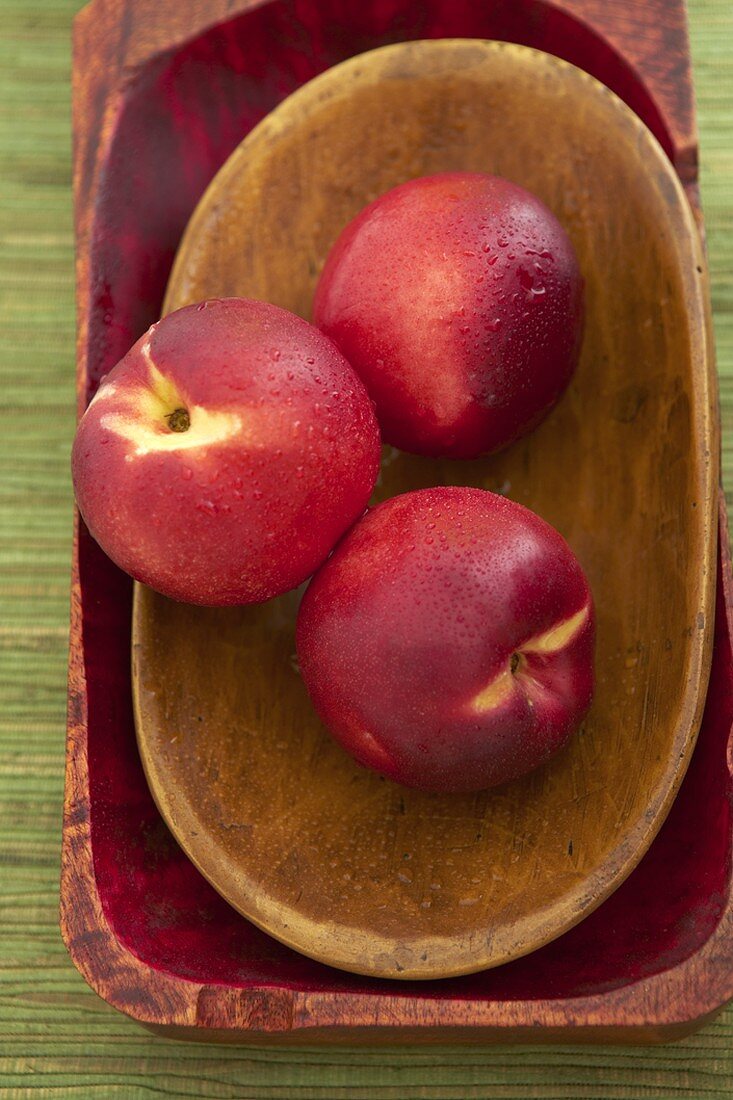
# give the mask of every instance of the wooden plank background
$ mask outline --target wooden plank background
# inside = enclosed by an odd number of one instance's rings
[[[62,792],[71,498],[67,461],[73,429],[74,324],[70,171],[70,24],[80,0],[0,0],[0,1097],[114,1097],[137,1100],[158,1096],[378,1100],[497,1098],[688,1098],[716,1100],[733,1096],[733,1008],[689,1041],[653,1049],[554,1047],[417,1050],[219,1049],[159,1040],[105,1005],[89,990],[68,959],[56,925]],[[730,0],[690,0],[691,29],[700,121],[703,198],[708,229],[723,414],[723,466],[730,507],[733,497],[733,4]]]

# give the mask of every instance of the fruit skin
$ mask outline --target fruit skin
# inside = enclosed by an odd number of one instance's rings
[[[88,529],[113,561],[136,579],[177,600],[208,605],[260,602],[299,585],[321,564],[339,537],[364,510],[378,473],[380,443],[376,419],[364,387],[336,347],[313,326],[283,309],[258,301],[232,298],[205,302],[178,310],[152,326],[103,381],[79,424],[72,453],[72,471],[77,502]],[[191,423],[186,431],[171,431],[186,424],[176,409],[186,409]]]
[[[405,785],[431,791],[472,791],[499,784],[528,772],[558,751],[580,724],[593,694],[594,611],[590,590],[579,563],[560,534],[538,516],[517,503],[478,488],[444,487],[405,493],[373,508],[353,527],[309,584],[299,611],[296,636],[299,666],[317,713],[337,740],[360,762]]]
[[[578,362],[583,327],[583,283],[572,244],[558,220],[535,196],[508,180],[477,173],[454,172],[419,178],[399,185],[367,206],[343,231],[329,254],[316,290],[313,320],[340,348],[364,382],[375,404],[384,440],[404,450],[424,455],[468,458],[498,450],[538,425],[566,388]]]

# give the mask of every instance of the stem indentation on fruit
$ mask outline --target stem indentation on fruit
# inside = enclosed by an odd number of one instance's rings
[[[169,414],[166,415],[166,419],[169,429],[173,432],[181,433],[189,430],[190,424],[190,418],[188,410],[183,407],[179,407]]]

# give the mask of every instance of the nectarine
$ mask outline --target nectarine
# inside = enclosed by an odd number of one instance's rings
[[[582,335],[583,285],[573,246],[557,218],[532,194],[508,180],[478,173],[454,172],[416,179],[398,186],[371,203],[343,230],[329,254],[314,297],[314,321],[335,342],[362,379],[375,403],[384,440],[404,450],[426,455],[465,458],[497,450],[533,428],[547,414],[567,386],[576,367]]]
[[[80,422],[73,449],[72,464],[76,498],[87,527],[113,561],[137,579],[176,600],[217,606],[261,601],[298,586],[320,565],[339,537],[364,510],[379,470],[379,434],[373,410],[363,385],[331,341],[309,323],[282,309],[257,301],[232,298],[205,302],[176,311],[151,327],[103,381]]]
[[[379,504],[355,525],[312,579],[301,604],[297,625],[297,649],[300,668],[315,709],[334,736],[358,761],[405,785],[435,791],[469,791],[495,785],[527,773],[555,753],[577,729],[590,704],[593,688],[594,611],[589,587],[579,563],[560,534],[533,512],[503,497],[479,489],[452,487],[412,491]]]

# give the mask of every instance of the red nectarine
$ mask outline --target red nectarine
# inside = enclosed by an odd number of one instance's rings
[[[452,487],[409,492],[378,505],[353,527],[312,580],[302,601],[297,624],[297,650],[301,671],[317,713],[336,738],[358,761],[405,785],[436,791],[468,791],[492,786],[526,773],[556,752],[576,730],[590,704],[593,688],[594,613],[590,590],[579,563],[559,533],[531,511],[507,499],[479,489]]]
[[[536,426],[566,389],[577,363],[582,333],[583,285],[572,243],[556,217],[532,194],[503,178],[457,171],[402,183],[370,204],[344,229],[328,256],[314,299],[314,321],[338,346],[364,382],[375,403],[384,440],[404,450],[432,456],[472,457],[499,449]]]
[[[295,587],[313,572],[366,505],[379,469],[379,434],[372,407],[363,386],[337,348],[316,328],[285,310],[260,302],[234,298],[201,303],[176,311],[153,326],[104,379],[79,424],[72,459],[75,492],[80,511],[94,538],[121,568],[161,593],[182,601],[213,605],[258,602]]]

